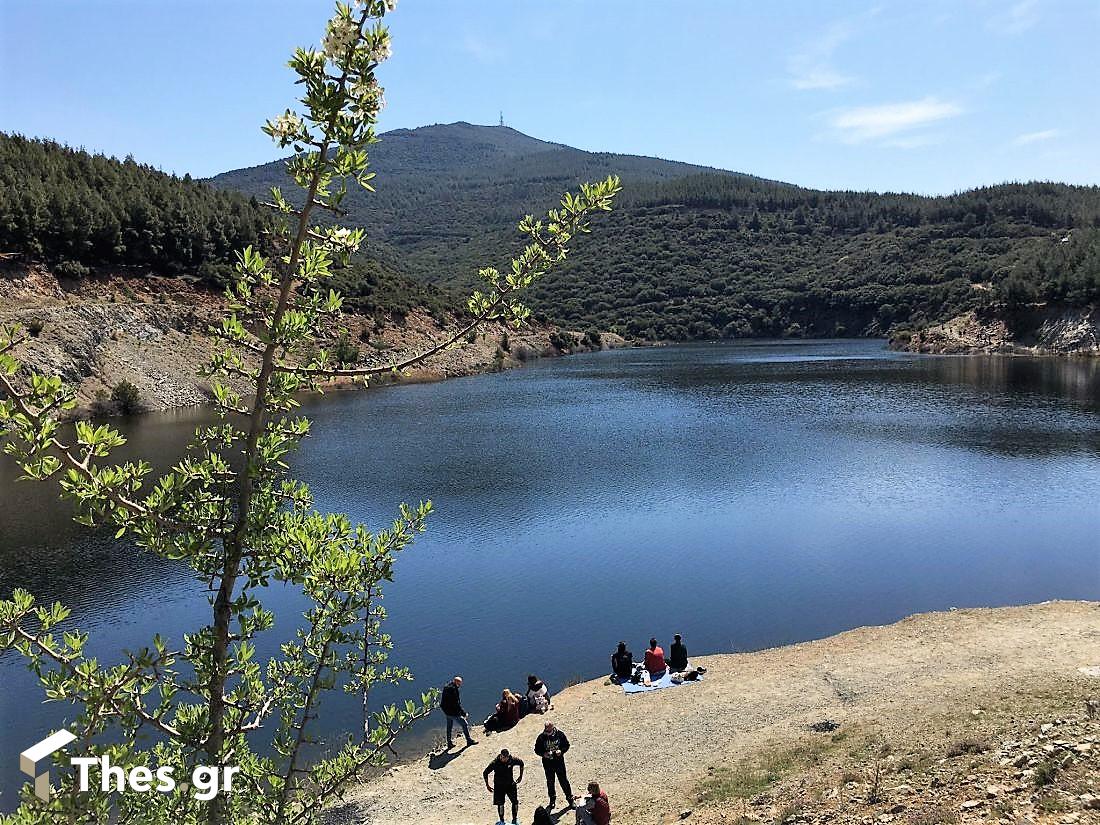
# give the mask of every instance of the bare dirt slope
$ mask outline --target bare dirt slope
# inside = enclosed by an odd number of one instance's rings
[[[66,280],[37,265],[6,265],[0,268],[0,326],[18,324],[33,334],[14,354],[25,364],[42,373],[59,375],[78,390],[78,401],[85,411],[123,380],[137,386],[143,408],[160,410],[209,402],[209,383],[199,374],[215,349],[208,328],[222,316],[221,296],[185,278],[115,275]],[[518,331],[490,324],[478,335],[434,356],[430,362],[406,372],[399,380],[424,382],[515,367],[530,359],[564,354],[549,343],[554,327],[534,325]],[[373,318],[347,313],[342,321],[360,354],[360,365],[387,365],[420,352],[457,331],[464,322],[457,318],[434,319],[425,311],[416,310],[400,321],[390,319],[381,325]],[[603,348],[624,346],[623,338],[607,333],[602,338]],[[576,350],[590,349],[575,332]]]
[[[554,698],[555,710],[546,717],[527,717],[514,730],[482,740],[445,764],[427,759],[395,768],[353,794],[346,805],[333,811],[333,822],[381,825],[496,822],[480,773],[493,755],[505,746],[526,760],[530,771],[521,788],[521,822],[529,822],[534,805],[545,802],[545,784],[531,745],[546,718],[554,720],[574,742],[568,761],[575,789],[582,790],[588,778],[597,778],[611,798],[616,823],[661,823],[675,821],[688,809],[690,822],[733,822],[758,820],[740,792],[732,795],[723,779],[731,767],[764,754],[786,753],[760,787],[761,791],[811,753],[803,772],[813,773],[829,750],[852,748],[853,755],[869,742],[884,742],[884,748],[943,755],[962,734],[996,736],[1008,725],[1037,728],[1046,713],[1079,705],[1082,695],[1100,695],[1100,680],[1078,669],[1100,665],[1100,602],[1056,602],[1020,607],[963,610],[914,616],[889,626],[861,628],[823,640],[749,654],[719,655],[692,660],[710,668],[704,683],[628,697],[600,679],[569,688]],[[756,801],[774,821],[799,821],[774,812],[783,800],[766,795]],[[984,802],[954,812],[964,820],[987,821],[988,808]],[[812,733],[807,726],[828,719],[839,724],[835,734]],[[821,821],[892,822],[898,806],[883,819],[827,817]]]

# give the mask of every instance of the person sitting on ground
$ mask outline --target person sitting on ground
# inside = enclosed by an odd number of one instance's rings
[[[502,730],[510,729],[518,723],[520,716],[520,697],[505,687],[502,693],[502,697],[500,702],[497,706],[497,712],[502,724]]]
[[[629,681],[632,674],[633,666],[633,657],[631,652],[627,648],[625,641],[619,641],[616,652],[611,656],[612,674],[620,681]]]
[[[496,706],[495,712],[484,721],[484,728],[486,733],[499,732],[510,729],[518,723],[520,716],[520,698],[506,687],[502,692],[502,699]]]
[[[545,684],[534,674],[528,676],[527,683],[527,691],[526,696],[528,713],[543,714],[552,709],[549,692]]]
[[[645,653],[644,660],[645,669],[648,673],[651,681],[656,681],[664,677],[667,671],[667,666],[663,649],[658,644],[656,638],[651,638],[649,646]]]
[[[682,673],[688,670],[688,654],[686,646],[682,642],[682,638],[680,634],[675,634],[673,643],[670,647],[668,663],[671,670],[676,673]]]
[[[607,794],[601,790],[598,782],[592,781],[587,786],[588,794],[584,800],[584,804],[577,807],[576,821],[578,825],[610,825],[611,819],[611,813]]]
[[[540,805],[535,810],[532,825],[554,825],[554,821],[549,811],[544,807]]]

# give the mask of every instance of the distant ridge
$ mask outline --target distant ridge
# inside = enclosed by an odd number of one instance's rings
[[[576,327],[592,326],[636,337],[679,340],[727,337],[881,335],[944,320],[989,302],[1053,301],[1077,305],[1100,300],[1099,188],[1050,183],[1007,183],[940,197],[890,193],[820,191],[746,174],[656,158],[584,150],[540,140],[509,127],[462,122],[388,131],[371,151],[377,193],[353,192],[345,202],[349,222],[367,228],[373,256],[421,281],[469,287],[479,266],[503,265],[516,246],[515,223],[523,214],[539,214],[580,182],[618,173],[625,187],[615,211],[590,238],[579,239],[568,263],[532,291],[531,304],[550,319]],[[282,161],[216,175],[213,185],[263,197],[271,186],[286,183]]]

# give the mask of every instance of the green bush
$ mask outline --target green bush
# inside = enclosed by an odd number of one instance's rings
[[[112,387],[110,398],[111,404],[117,412],[123,415],[132,415],[142,412],[144,408],[139,389],[132,383],[124,379]]]
[[[91,274],[91,269],[78,261],[68,260],[63,260],[54,267],[54,273],[57,277],[66,278],[81,278],[86,277]]]
[[[555,348],[563,352],[570,351],[577,345],[576,337],[571,334],[559,330],[550,334],[549,339],[549,343]]]
[[[332,357],[337,363],[352,365],[358,363],[360,356],[360,348],[354,344],[349,334],[345,331],[338,338],[332,349]]]

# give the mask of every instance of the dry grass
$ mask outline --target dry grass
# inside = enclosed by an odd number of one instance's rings
[[[740,799],[748,799],[764,792],[787,775],[817,766],[836,745],[830,740],[807,740],[794,746],[766,751],[753,758],[740,761],[732,765],[715,767],[697,787],[697,799],[703,803],[712,803]]]

